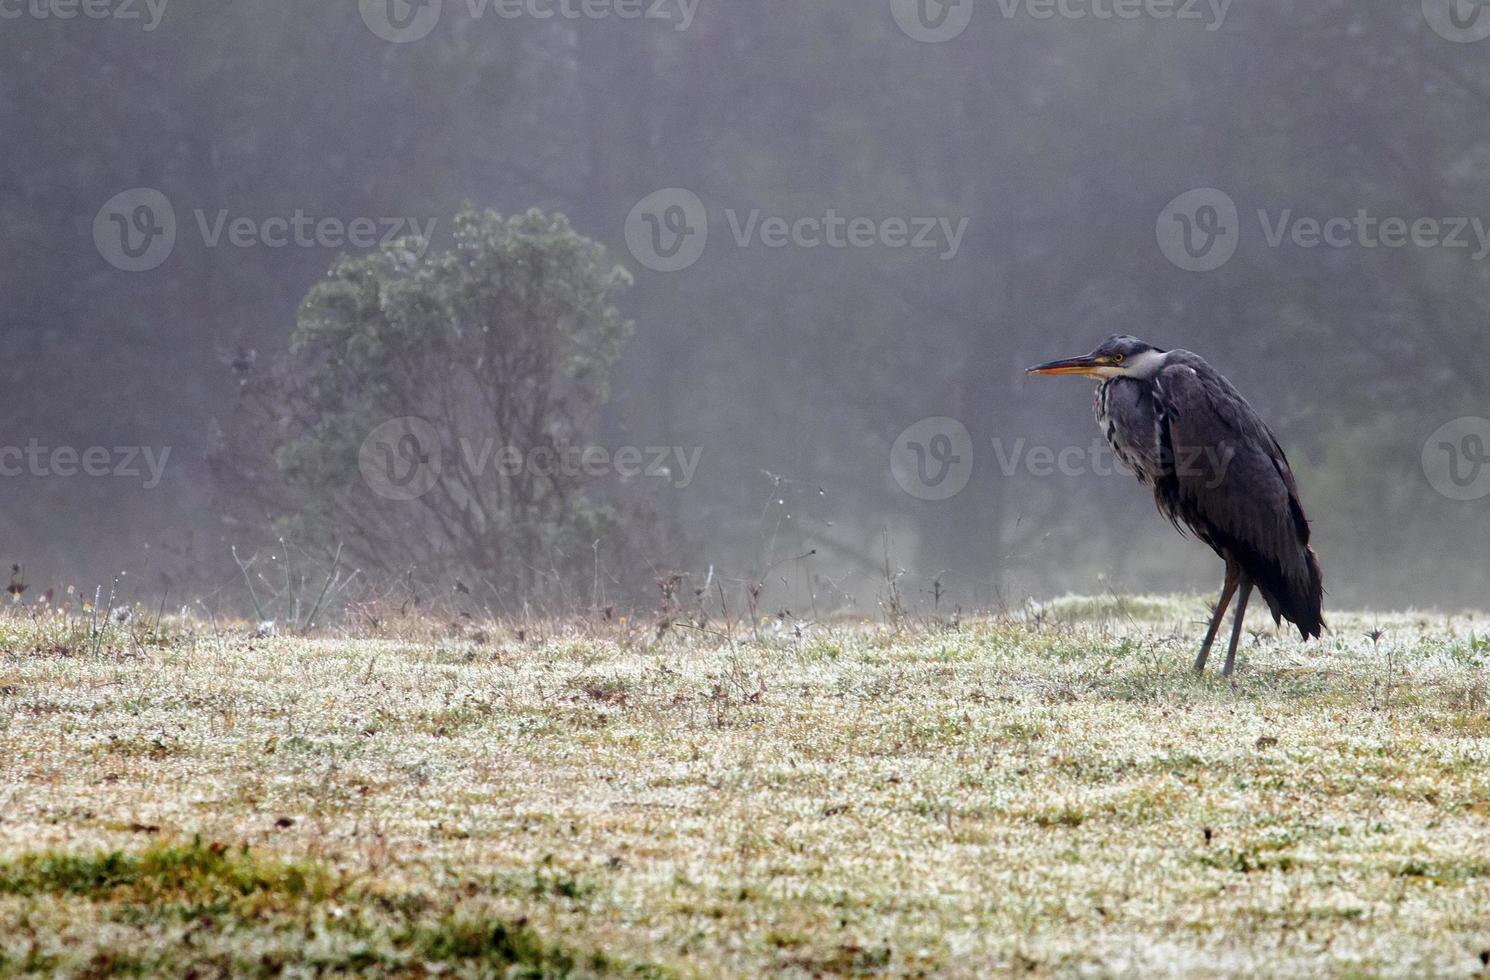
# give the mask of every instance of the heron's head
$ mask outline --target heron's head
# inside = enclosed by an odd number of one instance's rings
[[[1102,379],[1124,376],[1150,379],[1163,365],[1164,351],[1130,335],[1117,335],[1108,338],[1089,354],[1042,363],[1027,369],[1027,373],[1050,375],[1080,375]]]

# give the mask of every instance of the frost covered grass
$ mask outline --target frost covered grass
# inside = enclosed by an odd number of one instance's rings
[[[0,625],[0,973],[324,973],[687,976],[743,975],[1470,975],[1490,960],[1490,619],[1446,615],[1339,616],[1322,644],[1267,630],[1246,637],[1236,684],[1187,671],[1207,611],[1204,599],[1067,600],[1009,619],[909,626],[820,625],[744,639],[613,627],[491,628],[436,640],[251,638],[192,626],[79,638],[65,622],[15,618]]]

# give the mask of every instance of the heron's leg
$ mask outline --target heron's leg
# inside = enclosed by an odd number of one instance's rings
[[[1193,668],[1198,674],[1203,671],[1221,622],[1231,602],[1239,581],[1239,574],[1236,568],[1228,562],[1223,588],[1219,598],[1204,641]]]
[[[1249,599],[1253,589],[1252,582],[1244,577],[1241,586],[1241,593],[1238,603],[1233,626],[1229,649],[1223,670],[1223,676],[1230,677],[1234,670],[1235,655]]]

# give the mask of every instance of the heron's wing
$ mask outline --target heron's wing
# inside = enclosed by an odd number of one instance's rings
[[[1167,458],[1166,490],[1178,515],[1216,548],[1231,553],[1263,591],[1276,614],[1280,609],[1303,628],[1318,620],[1319,575],[1317,563],[1308,548],[1309,526],[1299,502],[1295,482],[1286,458],[1270,430],[1235,388],[1206,364],[1177,363],[1164,368],[1157,377]]]

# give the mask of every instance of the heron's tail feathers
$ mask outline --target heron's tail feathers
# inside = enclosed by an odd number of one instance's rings
[[[1305,543],[1300,559],[1294,563],[1282,563],[1266,560],[1255,554],[1242,553],[1242,565],[1266,601],[1276,623],[1286,619],[1299,629],[1303,638],[1319,637],[1326,626],[1322,610],[1324,591],[1321,567],[1314,549]]]
[[[1303,593],[1296,601],[1292,612],[1284,613],[1299,628],[1303,638],[1319,637],[1323,629],[1327,627],[1322,611],[1322,605],[1324,593],[1321,568],[1316,554],[1312,546],[1304,545],[1305,561],[1307,568],[1307,585]]]

